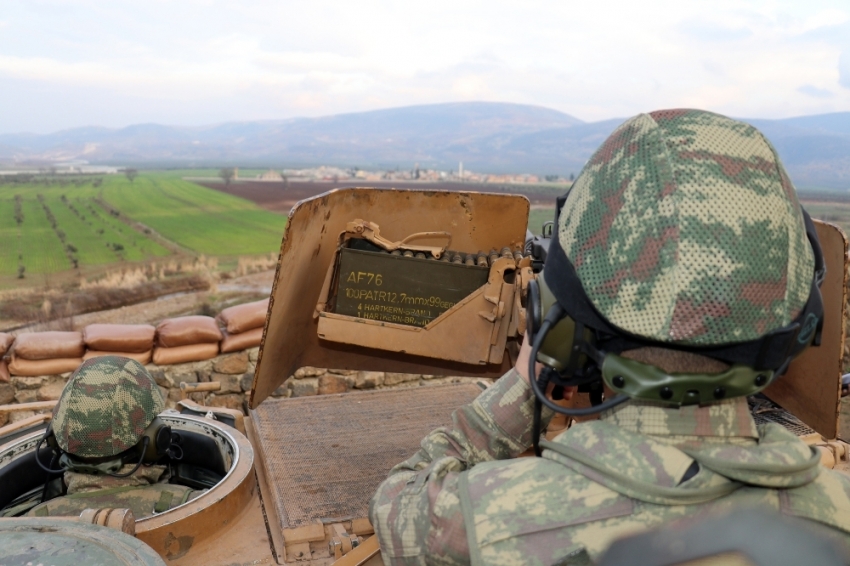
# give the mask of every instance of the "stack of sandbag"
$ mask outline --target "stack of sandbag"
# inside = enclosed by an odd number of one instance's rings
[[[59,374],[74,371],[82,363],[85,347],[81,332],[50,331],[44,332],[20,334],[16,337],[12,351],[11,361],[8,366],[11,374],[18,376],[38,376]]]
[[[133,359],[144,365],[151,362],[153,352],[155,333],[156,329],[150,325],[141,324],[137,325],[123,324],[90,324],[83,331],[83,337],[87,350],[83,358],[84,360],[107,355],[116,355]]]
[[[167,365],[206,360],[217,356],[219,352],[219,343],[222,338],[222,334],[214,318],[207,316],[188,316],[163,320],[156,328],[156,335],[153,362],[158,365]]]
[[[223,310],[216,318],[225,329],[224,338],[221,344],[221,353],[243,350],[259,346],[262,339],[262,335],[269,303],[269,298],[259,301],[230,307]]]
[[[10,376],[7,364],[6,357],[5,357],[9,351],[14,341],[14,337],[10,334],[6,333],[0,333],[0,383],[10,382]]]

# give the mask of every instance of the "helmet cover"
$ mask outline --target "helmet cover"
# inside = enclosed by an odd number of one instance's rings
[[[588,298],[603,317],[621,330],[655,341],[700,346],[727,344],[756,339],[795,320],[808,299],[814,273],[814,256],[794,188],[773,147],[758,130],[747,124],[706,111],[681,109],[640,114],[621,125],[592,156],[571,188],[559,217],[558,242],[575,269]]]
[[[66,452],[82,458],[94,458],[114,456],[136,445],[143,435],[147,427],[164,408],[164,401],[157,384],[145,368],[139,362],[120,356],[103,356],[87,360],[73,373],[64,389],[54,410],[52,426],[59,447]]]

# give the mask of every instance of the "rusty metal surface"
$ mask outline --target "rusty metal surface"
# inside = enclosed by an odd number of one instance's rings
[[[821,288],[824,305],[824,323],[821,346],[808,348],[791,365],[787,373],[765,390],[764,394],[826,438],[833,439],[837,437],[844,340],[844,313],[847,285],[846,257],[847,259],[847,238],[837,226],[814,220],[827,268],[826,277]]]
[[[415,453],[422,438],[436,427],[450,424],[452,410],[471,401],[482,391],[476,384],[454,385],[384,390],[267,401],[251,412],[251,421],[261,446],[262,462],[282,530],[314,525],[317,521],[340,520],[367,517],[369,499],[392,467]]]
[[[283,240],[258,362],[249,405],[254,408],[300,367],[313,365],[322,367],[444,375],[467,375],[498,378],[510,366],[510,362],[474,366],[423,357],[413,358],[408,354],[374,350],[362,347],[321,341],[317,335],[317,319],[315,311],[327,272],[333,261],[340,235],[351,221],[359,218],[379,224],[383,236],[394,241],[401,240],[413,233],[443,230],[452,233],[452,248],[470,251],[523,247],[529,208],[528,200],[524,196],[420,190],[398,190],[364,188],[336,190],[299,203],[290,214]],[[416,243],[441,245],[445,240],[436,238]]]

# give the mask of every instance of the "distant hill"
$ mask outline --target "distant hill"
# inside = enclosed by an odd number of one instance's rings
[[[424,168],[456,169],[460,160],[468,170],[567,175],[578,172],[597,146],[623,120],[615,119],[589,123],[551,109],[526,105],[486,102],[469,102],[405,107],[324,117],[273,121],[237,122],[201,127],[176,127],[145,123],[116,129],[94,127],[78,128],[45,135],[25,134],[0,134],[0,160],[61,160],[84,159],[97,164],[164,166],[215,166],[226,165],[292,167],[322,164],[374,168],[411,168],[415,162]],[[775,120],[747,120],[761,129],[776,146],[797,184],[802,187],[850,189],[850,112]]]

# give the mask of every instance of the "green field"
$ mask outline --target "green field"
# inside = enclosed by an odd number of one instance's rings
[[[552,207],[550,208],[531,208],[529,215],[528,228],[533,234],[537,235],[541,234],[543,224],[546,222],[553,221],[555,209]]]
[[[121,178],[113,179],[109,186],[104,185],[103,199],[121,212],[151,228],[164,237],[199,254],[227,256],[268,253],[279,248],[286,217],[263,210],[249,201],[206,188],[175,177],[171,174],[143,174],[132,184]]]
[[[0,282],[4,287],[17,282],[27,284],[29,276],[67,271],[128,262],[142,262],[172,256],[202,255],[226,257],[266,254],[278,250],[286,221],[285,217],[261,209],[251,202],[184,181],[175,173],[142,173],[132,183],[122,175],[107,175],[97,187],[93,179],[67,179],[46,177],[27,183],[0,183]],[[24,282],[17,279],[21,269],[25,276]]]
[[[850,201],[842,201],[837,198],[832,202],[806,200],[805,195],[800,196],[801,203],[813,218],[829,222],[838,226],[847,234],[850,234]]]

